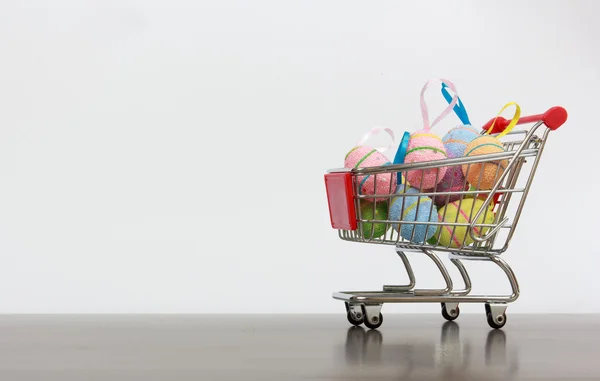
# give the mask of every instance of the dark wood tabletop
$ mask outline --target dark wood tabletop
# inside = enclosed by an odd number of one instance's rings
[[[501,330],[492,330],[480,314],[463,314],[454,322],[447,322],[437,315],[400,315],[388,314],[384,325],[377,330],[349,326],[344,315],[72,315],[0,316],[0,379],[10,381],[41,380],[84,381],[223,380],[312,380],[551,380],[600,380],[600,315],[510,315],[510,322]]]

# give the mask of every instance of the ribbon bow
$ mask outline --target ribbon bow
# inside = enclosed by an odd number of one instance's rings
[[[520,118],[521,112],[520,106],[515,102],[510,102],[503,106],[503,107],[499,112],[492,123],[490,127],[487,131],[488,135],[492,133],[496,121],[502,112],[507,108],[513,105],[515,106],[515,112],[510,122],[505,129],[495,137],[499,139],[510,132],[518,122]]]
[[[425,132],[430,130],[440,121],[447,115],[452,111],[453,107],[457,104],[458,98],[456,89],[453,83],[445,79],[432,78],[426,82],[421,92],[420,97],[420,103],[423,121],[424,128]],[[434,83],[440,81],[452,90],[455,94],[452,98],[449,104],[443,112],[430,124],[427,106],[425,102],[424,95],[426,89]]]
[[[471,125],[466,109],[459,96],[457,99],[456,105],[453,108],[454,112],[461,121],[463,125]],[[447,89],[449,86],[444,82],[441,89],[442,94],[446,100],[450,105],[452,98],[448,92]]]
[[[360,146],[365,143],[368,139],[374,136],[383,131],[387,132],[390,137],[391,137],[392,141],[388,147],[382,148],[373,148],[382,153],[388,150],[394,146],[395,146],[395,139],[393,131],[389,128],[379,127],[373,127],[370,131],[365,134],[362,138],[357,141],[356,146]]]

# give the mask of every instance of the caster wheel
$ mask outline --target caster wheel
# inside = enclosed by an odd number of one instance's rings
[[[352,311],[348,311],[347,314],[347,318],[349,323],[355,326],[358,326],[362,324],[364,319],[363,320],[363,316],[361,314],[360,318],[354,318],[354,317],[351,312]]]
[[[497,321],[494,321],[493,316],[491,312],[487,312],[487,321],[490,327],[495,329],[499,329],[503,327],[506,323],[507,317],[506,319],[506,314],[503,314],[497,318]]]
[[[367,328],[372,329],[376,329],[380,327],[382,325],[383,321],[383,316],[380,312],[378,317],[375,322],[369,321],[369,319],[364,319],[364,324]]]
[[[458,305],[456,305],[456,307],[448,309],[446,305],[446,303],[441,303],[442,309],[441,311],[442,315],[446,320],[451,321],[455,320],[459,316],[460,312]]]

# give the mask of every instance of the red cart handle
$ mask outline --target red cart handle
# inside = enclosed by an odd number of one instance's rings
[[[550,130],[555,130],[564,124],[567,119],[567,111],[562,107],[557,106],[549,108],[545,113],[534,115],[521,117],[516,124],[534,123],[540,121],[542,121]],[[484,131],[488,131],[495,119],[494,129],[489,133],[500,133],[506,129],[510,122],[510,120],[500,116],[499,117],[490,119],[482,128]]]

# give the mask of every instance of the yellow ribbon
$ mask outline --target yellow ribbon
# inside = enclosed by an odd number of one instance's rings
[[[509,102],[502,108],[494,120],[487,132],[490,135],[493,130],[494,125],[496,120],[505,109],[513,105],[515,106],[515,113],[507,127],[497,136],[498,139],[510,132],[513,128],[518,122],[520,118],[521,112],[520,106],[515,102]]]

